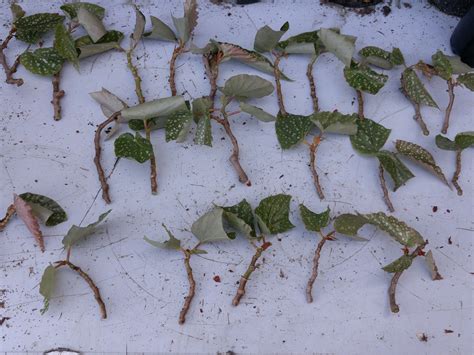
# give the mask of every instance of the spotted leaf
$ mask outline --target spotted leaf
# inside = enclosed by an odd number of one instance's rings
[[[384,169],[389,174],[391,178],[394,183],[394,187],[393,191],[396,191],[400,187],[405,184],[408,180],[414,177],[412,173],[400,160],[394,153],[387,151],[382,150],[376,154],[377,158]]]
[[[358,129],[357,121],[358,117],[356,114],[342,114],[337,111],[329,112],[322,111],[314,113],[311,117],[312,122],[322,131],[330,133],[334,133],[350,135],[356,134]]]
[[[236,205],[228,207],[222,207],[224,211],[224,216],[228,223],[234,228],[249,238],[256,238],[255,225],[255,220],[251,205],[244,199]]]
[[[283,194],[278,194],[276,195],[270,196],[262,200],[259,205],[255,210],[255,214],[258,225],[262,233],[267,234],[272,234],[283,233],[295,227],[289,220],[289,215],[291,196]]]
[[[88,11],[96,16],[100,19],[103,19],[105,15],[105,9],[98,5],[86,2],[77,2],[73,3],[63,4],[60,8],[69,18],[73,20],[77,20],[78,11],[82,6]]]
[[[369,119],[365,119],[359,120],[357,122],[358,129],[356,134],[350,136],[350,138],[353,148],[357,151],[362,154],[367,154],[371,155],[375,154],[382,148],[389,136],[391,131],[383,126]]]
[[[413,102],[418,104],[422,104],[438,108],[438,106],[431,96],[425,88],[415,71],[410,68],[408,68],[403,71],[401,78],[402,89],[409,99]]]
[[[471,91],[474,91],[474,73],[467,73],[460,75],[457,79],[457,81],[467,88]]]
[[[76,69],[79,69],[79,64],[78,53],[76,48],[75,43],[71,35],[67,29],[61,24],[56,25],[55,33],[54,48],[60,56],[69,61],[73,64]]]
[[[437,74],[438,75],[445,80],[449,80],[451,77],[453,73],[453,69],[450,62],[447,57],[444,53],[438,50],[432,57],[433,64]]]
[[[59,224],[67,220],[67,215],[63,208],[55,201],[45,196],[37,194],[27,192],[19,195],[19,197],[27,203],[31,207],[33,214],[40,218],[44,222],[46,226],[54,226]]]
[[[43,237],[38,221],[36,217],[33,213],[32,207],[24,200],[18,195],[14,194],[14,203],[15,210],[18,216],[23,222],[27,228],[34,237],[43,253],[45,250],[44,241]]]
[[[359,55],[363,56],[365,62],[383,69],[392,69],[394,65],[391,60],[391,53],[378,47],[372,46],[368,46],[363,48],[359,51]]]
[[[324,212],[320,213],[316,213],[312,211],[302,204],[298,207],[300,208],[300,214],[304,224],[307,230],[312,231],[319,231],[328,225],[330,221],[330,211],[329,206]]]
[[[322,44],[319,38],[318,31],[310,31],[312,32],[307,32],[296,35],[278,43],[275,48],[288,54],[319,54],[322,49]]]
[[[413,258],[409,255],[404,255],[402,256],[391,263],[381,268],[385,271],[389,273],[394,273],[401,272],[407,269],[411,266]]]
[[[44,34],[55,28],[57,24],[63,23],[65,17],[60,15],[56,13],[39,13],[34,15],[26,16],[22,17],[16,20],[14,24],[16,29],[16,39],[28,43],[33,44],[38,42]]]
[[[144,163],[150,159],[153,153],[153,149],[152,144],[148,140],[144,138],[137,132],[134,137],[131,133],[125,133],[119,136],[114,142],[115,154],[118,157],[120,157],[132,159],[140,163]]]
[[[366,66],[358,64],[353,64],[349,67],[344,67],[344,76],[349,85],[355,89],[372,94],[377,94],[382,87],[383,87],[388,79],[387,75],[377,73]]]
[[[290,114],[283,115],[280,113],[278,113],[275,125],[276,130],[276,134],[281,147],[284,149],[288,149],[300,143],[306,136],[309,132],[313,126],[313,124],[311,120],[311,116],[307,116]]]
[[[193,116],[189,110],[185,111],[177,112],[168,117],[166,124],[166,141],[176,140],[179,143],[184,141],[188,135],[189,131],[192,121]]]
[[[455,136],[455,140],[454,140],[457,147],[462,150],[474,146],[474,131],[470,131],[466,132],[463,132],[459,133]]]
[[[20,62],[26,69],[35,74],[46,76],[51,76],[57,73],[61,70],[64,60],[62,56],[53,48],[40,48],[32,52],[27,52],[23,53],[20,57]]]

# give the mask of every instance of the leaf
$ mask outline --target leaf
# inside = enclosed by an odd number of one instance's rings
[[[181,96],[166,97],[168,98],[157,99],[150,101],[128,108],[123,109],[121,113],[121,117],[120,121],[124,122],[128,121],[132,119],[138,119],[142,120],[164,116],[169,116],[173,113],[186,110],[187,108],[184,98]]]
[[[378,47],[374,46],[368,46],[363,48],[359,51],[359,55],[364,56],[364,62],[371,64],[380,68],[389,70],[393,68],[394,64],[392,62],[391,57],[391,53]]]
[[[401,272],[407,269],[411,266],[413,258],[409,255],[404,255],[402,256],[391,263],[381,268],[385,271],[389,273],[394,273]]]
[[[285,24],[277,31],[275,31],[268,26],[267,25],[259,29],[256,34],[254,42],[254,50],[261,53],[268,52],[275,48],[278,43],[283,35],[288,31],[289,27],[289,23],[285,21]]]
[[[218,241],[223,240],[230,240],[229,236],[224,229],[223,222],[223,218],[224,210],[221,208],[215,208],[202,216],[192,224],[191,231],[201,243],[205,243]]]
[[[174,236],[163,223],[162,225],[163,227],[166,231],[169,237],[168,241],[163,242],[159,242],[152,240],[148,239],[145,235],[144,240],[153,246],[156,247],[165,249],[178,250],[181,248],[181,241]]]
[[[400,49],[395,47],[392,50],[391,57],[390,57],[392,64],[396,66],[405,64],[405,60],[403,55]]]
[[[290,114],[283,115],[280,113],[278,113],[275,125],[276,130],[276,134],[279,142],[282,149],[288,149],[300,143],[306,136],[309,132],[313,126],[313,124],[311,120],[311,116],[306,116]]]
[[[231,97],[236,97],[245,99],[250,98],[261,98],[270,95],[274,90],[273,84],[267,80],[255,75],[244,74],[241,74],[230,77],[225,83],[224,87],[220,89],[226,96]]]
[[[90,36],[85,36],[78,38],[75,42],[76,47],[79,52],[79,59],[83,59],[94,55],[103,53],[112,49],[117,49],[119,46],[119,44],[123,38],[123,33],[118,31],[109,31],[98,41],[95,44]]]
[[[153,148],[151,142],[141,136],[137,131],[134,137],[131,133],[125,133],[119,136],[114,142],[115,154],[118,157],[122,157],[132,159],[140,163],[143,163],[149,160],[153,154]]]
[[[192,103],[192,108],[193,118],[196,123],[200,120],[202,116],[209,116],[211,107],[211,101],[208,96],[204,96],[193,100]]]
[[[186,19],[188,26],[189,35],[190,37],[194,30],[197,25],[198,16],[198,12],[197,1],[195,0],[186,0],[184,6],[184,16]]]
[[[135,10],[136,18],[135,24],[134,31],[131,38],[132,38],[132,43],[131,48],[135,48],[139,42],[143,35],[146,21],[145,17],[141,11],[139,10],[137,6],[135,6]]]
[[[53,75],[57,73],[61,70],[64,60],[58,52],[53,48],[40,48],[32,52],[24,52],[20,57],[20,63],[29,71],[35,74],[45,76],[49,76]]]
[[[103,19],[105,15],[105,9],[98,5],[86,2],[77,2],[73,3],[63,4],[60,8],[71,20],[76,20],[78,15],[79,8],[84,7],[88,11],[96,16],[100,19]]]
[[[246,103],[242,101],[239,102],[240,110],[243,112],[247,113],[252,116],[263,122],[271,122],[276,120],[276,117],[267,112],[260,108]]]
[[[39,224],[37,219],[33,213],[31,206],[18,195],[14,194],[14,205],[16,213],[23,222],[27,228],[34,237],[43,253],[45,250],[44,242],[42,233],[40,229]]]
[[[195,132],[194,143],[196,144],[203,145],[212,146],[212,132],[210,119],[209,115],[205,115],[200,117],[197,123],[196,131]]]
[[[329,112],[315,112],[311,117],[312,122],[322,131],[330,133],[336,133],[340,134],[353,135],[357,133],[358,129],[357,121],[358,117],[357,114],[342,114],[337,111]]]
[[[320,39],[326,50],[330,52],[336,56],[339,60],[343,62],[346,67],[350,66],[355,49],[354,38],[350,36],[343,35],[331,29],[320,28],[319,35]]]
[[[388,79],[388,76],[383,74],[378,73],[365,66],[358,64],[354,64],[349,67],[344,67],[344,76],[348,84],[355,89],[372,94],[377,94],[379,91],[385,84]]]
[[[463,85],[471,91],[474,91],[474,73],[467,73],[460,75],[457,79],[457,81]]]
[[[21,6],[15,3],[13,3],[10,5],[10,9],[12,14],[13,21],[15,21],[20,18],[25,16],[26,13],[25,12],[21,7]]]
[[[438,270],[438,268],[435,262],[432,251],[431,250],[427,252],[425,256],[426,263],[429,269],[431,276],[432,280],[442,280],[443,278],[440,274]]]
[[[157,17],[151,16],[150,16],[152,24],[152,31],[144,34],[145,38],[161,40],[174,42],[177,41],[176,35],[175,34],[172,29],[159,19]]]
[[[447,185],[450,186],[442,170],[436,163],[433,157],[430,152],[425,149],[417,144],[406,141],[401,140],[397,140],[395,144],[398,152],[403,155],[418,163],[431,172]]]
[[[38,13],[30,16],[22,17],[15,21],[14,25],[16,29],[15,38],[19,40],[27,43],[34,44],[38,42],[44,34],[45,34],[56,27],[56,25],[63,22],[65,17],[60,15],[56,13]]]
[[[458,133],[455,137],[455,143],[458,148],[462,150],[463,150],[472,146],[474,146],[474,131],[467,131],[469,132],[464,132]]]
[[[224,216],[230,225],[243,234],[248,238],[256,238],[255,225],[255,221],[251,205],[244,199],[236,205],[228,207],[222,207],[224,211]]]
[[[65,249],[69,249],[75,244],[94,233],[95,233],[97,226],[107,217],[111,210],[110,210],[100,215],[97,221],[86,226],[87,227],[82,227],[74,225],[70,228],[65,237],[63,238],[62,243]]]
[[[431,96],[425,88],[414,70],[410,68],[408,68],[403,71],[401,78],[402,89],[411,101],[418,104],[422,104],[438,108],[438,106]]]
[[[435,139],[436,144],[438,148],[445,150],[455,151],[459,149],[458,148],[455,142],[439,134],[438,134]]]
[[[69,61],[73,64],[76,69],[80,68],[79,67],[78,53],[76,48],[75,43],[71,35],[67,29],[62,24],[58,24],[56,27],[55,33],[54,48],[60,56]]]
[[[302,204],[300,204],[300,214],[306,229],[310,231],[319,231],[328,225],[330,221],[330,208],[328,207],[325,212],[319,213],[315,213]]]
[[[384,145],[390,134],[391,130],[369,119],[357,120],[358,129],[355,135],[350,136],[351,144],[355,150],[362,154],[367,154],[372,155],[377,153]]]
[[[438,75],[445,80],[449,80],[451,77],[453,73],[453,69],[452,68],[451,63],[444,54],[444,53],[438,50],[432,57],[433,64],[437,74]]]
[[[59,224],[67,220],[67,214],[59,204],[55,201],[45,196],[37,194],[27,192],[19,195],[19,197],[29,205],[32,209],[33,214],[35,214],[40,218],[42,217],[35,213],[36,206],[39,206],[44,209],[48,210],[48,217],[43,220],[46,226],[54,226]]]
[[[349,214],[343,214],[339,216],[334,220],[334,227],[336,232],[343,234],[354,239],[363,240],[367,240],[357,235],[360,228],[361,228],[368,222],[365,218],[359,215]]]
[[[128,106],[124,101],[117,96],[103,87],[101,91],[93,92],[89,94],[100,106],[103,113],[106,117],[109,117],[116,112],[120,111]]]
[[[49,307],[49,303],[52,297],[54,291],[56,279],[56,269],[53,265],[48,265],[44,271],[42,277],[40,284],[39,292],[44,298],[44,305],[40,312],[43,314],[47,311]]]
[[[183,142],[186,138],[189,132],[193,117],[190,111],[186,109],[186,111],[177,112],[173,114],[167,119],[166,124],[166,141],[175,140],[179,143]]]
[[[291,37],[284,41],[279,42],[276,47],[278,49],[288,54],[319,54],[322,45],[319,39],[318,31],[313,31],[309,32],[305,32]]]
[[[84,28],[94,43],[100,40],[107,32],[100,18],[96,16],[93,12],[88,11],[85,7],[82,6],[77,9],[77,20]]]
[[[376,154],[377,158],[384,169],[389,174],[391,178],[394,183],[394,187],[393,191],[396,191],[400,187],[405,184],[408,180],[414,177],[412,173],[398,158],[394,153],[387,151],[382,150]]]
[[[207,254],[207,251],[200,249],[196,249],[194,248],[187,251],[191,254]]]
[[[453,56],[446,56],[451,65],[453,72],[455,75],[467,73],[473,71],[474,71],[474,68],[472,68],[468,65],[461,61],[460,57],[455,55]]]
[[[162,116],[160,117],[152,118],[147,120],[147,126],[150,131],[162,129],[166,127],[166,123],[168,119],[169,116]],[[144,120],[135,119],[131,119],[128,123],[129,128],[135,131],[139,131],[144,130]]]
[[[283,194],[277,194],[263,199],[255,210],[256,219],[260,229],[265,234],[273,234],[282,233],[295,227],[289,220],[289,215],[291,196]]]

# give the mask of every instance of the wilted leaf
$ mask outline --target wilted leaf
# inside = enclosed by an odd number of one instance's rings
[[[70,19],[74,20],[78,19],[77,18],[78,11],[80,7],[83,7],[91,13],[92,13],[100,19],[103,19],[105,15],[105,9],[102,7],[98,5],[86,2],[77,2],[73,3],[63,4],[60,8]]]
[[[406,141],[400,140],[396,140],[396,148],[399,153],[411,159],[420,164],[431,172],[449,186],[449,184],[442,170],[436,163],[433,157],[430,152],[425,149],[417,144]]]
[[[115,154],[118,157],[122,157],[132,159],[140,163],[144,163],[150,159],[153,153],[153,149],[152,144],[148,140],[144,138],[137,132],[134,137],[131,133],[125,133],[119,136],[114,142]]]
[[[13,21],[15,21],[20,18],[24,16],[26,14],[24,10],[21,7],[21,6],[15,3],[12,3],[10,6],[11,14],[12,12]]]
[[[438,148],[445,150],[456,151],[458,148],[455,142],[439,134],[439,135],[436,136],[435,141]]]
[[[196,249],[194,248],[187,251],[191,254],[207,254],[207,251],[200,249]]]
[[[166,249],[179,250],[181,247],[181,241],[174,236],[163,223],[162,225],[163,227],[166,231],[169,237],[168,241],[163,242],[159,242],[149,239],[145,235],[144,240],[150,244],[155,247]]]
[[[433,281],[434,280],[442,280],[443,278],[440,274],[438,270],[438,268],[436,264],[431,250],[426,253],[425,258],[426,262],[430,272]]]
[[[173,21],[177,34],[181,41],[185,43],[188,41],[191,36],[194,29],[197,24],[198,13],[196,0],[186,0],[184,7],[184,17],[180,18],[176,18],[172,16]]]
[[[187,111],[182,111],[174,113],[168,117],[166,124],[166,141],[176,140],[179,143],[183,142],[186,138],[189,132],[193,117],[190,111],[186,110]]]
[[[31,193],[27,192],[19,195],[19,197],[27,203],[31,208],[33,213],[44,222],[46,226],[54,226],[59,224],[67,220],[67,214],[59,204],[55,201],[45,196]],[[42,214],[39,210],[40,208],[46,210],[47,214]]]
[[[191,231],[201,243],[205,243],[223,240],[229,240],[230,238],[224,229],[223,222],[223,218],[224,210],[221,208],[215,208],[202,216],[192,224]]]
[[[426,89],[413,69],[407,68],[402,72],[401,80],[402,88],[405,93],[414,103],[427,105],[429,106],[438,108],[438,106]]]
[[[23,222],[27,228],[34,237],[43,253],[45,250],[44,242],[42,232],[41,232],[37,218],[36,218],[30,205],[20,197],[14,193],[14,205],[16,213]]]
[[[388,79],[388,76],[383,74],[378,73],[372,70],[366,66],[358,64],[351,64],[353,65],[344,68],[344,76],[348,84],[355,89],[372,94],[377,94],[379,91],[385,84]]]
[[[26,69],[35,74],[45,76],[49,76],[53,75],[57,73],[61,70],[64,60],[62,56],[53,48],[40,48],[32,52],[24,52],[20,57],[20,62]]]
[[[463,132],[459,133],[455,136],[455,140],[454,140],[456,145],[459,149],[463,150],[472,146],[474,146],[474,131],[470,131],[466,132]]]
[[[276,195],[270,196],[262,200],[259,205],[255,210],[255,213],[259,227],[262,233],[267,234],[273,234],[282,233],[295,227],[289,220],[289,215],[291,196],[283,194],[278,194]]]
[[[39,292],[44,298],[44,305],[40,312],[43,314],[48,310],[49,306],[50,299],[51,299],[55,288],[56,268],[50,264],[44,271],[42,277],[40,284]]]
[[[278,140],[282,149],[288,149],[300,143],[306,136],[309,132],[313,126],[313,124],[311,120],[311,116],[306,116],[289,114],[283,115],[280,112],[277,116],[276,123],[275,122],[276,133]]]
[[[337,111],[329,112],[322,111],[320,112],[315,112],[311,117],[312,122],[322,131],[332,133],[351,135],[356,134],[358,130],[357,120],[359,115],[355,114],[342,114]]]
[[[230,77],[225,83],[224,87],[220,89],[226,96],[231,97],[235,97],[244,99],[251,98],[261,98],[269,95],[273,92],[274,88],[272,83],[260,77],[255,75],[244,74],[240,74]]]
[[[328,225],[330,221],[330,211],[329,206],[324,212],[320,213],[315,213],[302,204],[298,207],[300,208],[300,214],[304,224],[307,230],[312,231],[319,231]]]
[[[79,68],[79,64],[78,53],[76,48],[75,43],[71,35],[67,29],[62,24],[58,24],[56,27],[55,33],[54,48],[57,52],[61,56],[65,59],[71,62],[77,70]]]
[[[353,148],[357,151],[362,154],[376,154],[384,145],[390,134],[391,130],[369,119],[357,120],[358,129],[355,135],[350,136],[350,138]]]
[[[93,12],[88,11],[83,5],[77,9],[77,20],[84,28],[94,43],[100,40],[107,32],[100,18],[96,16]]]
[[[394,65],[391,59],[391,53],[378,47],[374,46],[368,46],[363,48],[359,51],[359,55],[364,56],[364,61],[368,63],[383,69],[392,69]]]
[[[121,121],[128,121],[132,119],[138,119],[143,120],[158,117],[165,116],[169,116],[176,112],[187,110],[187,106],[185,101],[182,96],[173,96],[168,98],[157,99],[150,101],[128,108],[122,110],[121,115]]]
[[[305,32],[289,38],[287,40],[279,42],[276,47],[278,49],[288,54],[318,54],[321,50],[321,46],[319,38],[318,31],[312,31],[310,32]]]
[[[135,24],[134,31],[131,38],[132,38],[132,48],[135,48],[139,42],[143,35],[146,21],[145,17],[141,11],[139,10],[137,6],[135,6],[136,19]]]
[[[112,49],[117,49],[119,46],[119,44],[123,38],[123,33],[121,32],[112,30],[108,32],[98,41],[94,43],[91,37],[87,35],[82,37],[78,38],[75,42],[76,47],[79,52],[79,59],[83,59],[97,54],[103,53]]]
[[[260,108],[246,103],[242,101],[239,102],[240,110],[243,112],[247,113],[252,116],[263,122],[271,122],[276,120],[276,117],[267,112]]]
[[[355,49],[355,42],[354,37],[350,36],[343,35],[331,29],[323,28],[319,30],[319,36],[321,41],[324,46],[325,50],[335,55],[339,60],[343,62],[346,67],[350,66]]]
[[[432,59],[434,67],[438,75],[445,80],[449,80],[451,77],[453,73],[453,69],[452,68],[451,63],[446,56],[442,52],[438,50],[433,56],[432,54]]]
[[[474,73],[468,73],[460,75],[456,80],[467,88],[472,91],[474,91]]]
[[[389,273],[394,273],[401,272],[410,267],[412,263],[413,258],[409,255],[404,255],[402,256],[391,263],[381,268],[385,271]]]
[[[395,47],[394,47],[391,54],[391,60],[392,64],[397,66],[399,65],[403,65],[405,64],[405,60],[403,55],[400,49]]]
[[[63,22],[65,17],[55,13],[40,13],[29,16],[22,17],[15,21],[14,25],[16,29],[15,38],[21,41],[28,43],[33,44],[39,41],[43,35],[56,27],[56,25]]]
[[[412,173],[398,158],[394,153],[387,151],[382,150],[376,154],[377,158],[384,169],[390,176],[394,183],[394,187],[393,191],[396,191],[400,187],[405,184],[408,180],[414,177]]]
[[[267,25],[259,29],[256,34],[254,42],[254,49],[258,52],[268,52],[272,50],[277,44],[283,35],[288,31],[289,27],[289,23],[285,21],[285,24],[277,31],[275,31],[268,26]]]
[[[230,225],[237,230],[249,238],[256,238],[255,226],[255,222],[253,213],[251,205],[244,199],[236,205],[228,207],[222,207],[224,211],[224,216]]]
[[[70,228],[65,237],[63,238],[62,243],[65,249],[69,249],[75,244],[94,233],[95,233],[97,226],[107,217],[111,210],[110,210],[102,214],[101,214],[96,222],[92,223],[85,227],[82,227],[74,225]]]
[[[117,96],[112,93],[103,87],[101,91],[93,92],[89,94],[100,106],[104,115],[107,117],[109,117],[116,112],[117,112],[129,106]]]
[[[446,56],[446,57],[450,63],[452,68],[453,74],[457,75],[460,74],[468,73],[469,72],[474,71],[474,68],[472,68],[468,65],[461,61],[460,57],[455,55],[453,56]]]
[[[172,29],[159,19],[157,17],[151,16],[150,16],[152,24],[152,31],[144,34],[145,38],[162,40],[167,41],[175,42],[177,39],[175,34]]]

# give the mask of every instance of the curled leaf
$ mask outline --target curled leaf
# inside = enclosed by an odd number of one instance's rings
[[[32,207],[24,200],[18,195],[14,194],[14,205],[16,213],[23,222],[27,228],[34,237],[38,244],[42,252],[44,252],[45,248],[43,236],[41,231],[39,225],[38,221],[36,217],[33,213]]]
[[[181,241],[174,236],[163,223],[162,225],[163,227],[166,231],[169,237],[168,241],[163,242],[159,242],[152,240],[148,239],[145,235],[144,240],[153,246],[156,247],[165,249],[178,250],[181,248]]]
[[[92,234],[95,233],[97,226],[107,217],[111,210],[110,210],[100,215],[97,221],[86,226],[87,227],[82,227],[74,225],[70,228],[65,237],[63,238],[62,243],[65,249],[69,249],[75,244],[79,242],[83,239]]]
[[[222,207],[224,211],[224,216],[228,223],[234,228],[243,234],[248,238],[256,238],[255,226],[255,222],[253,213],[251,205],[244,199],[236,205],[228,207]]]
[[[44,298],[44,305],[40,312],[43,314],[47,311],[49,307],[49,303],[52,297],[54,291],[56,279],[56,268],[50,264],[44,271],[41,280],[40,285],[39,292]]]
[[[280,112],[277,116],[276,123],[275,122],[276,133],[278,140],[282,149],[288,149],[298,144],[303,141],[306,136],[309,132],[313,126],[313,124],[311,120],[311,116],[307,116],[290,114],[282,115]]]
[[[223,222],[224,209],[220,208],[215,208],[202,216],[192,224],[191,231],[201,243],[205,243],[232,239],[227,233],[224,229]]]
[[[94,43],[100,40],[107,32],[100,18],[96,16],[93,12],[88,11],[88,9],[82,6],[77,10],[77,20],[84,28]]]
[[[385,271],[389,273],[394,273],[401,272],[407,269],[411,266],[413,258],[409,255],[404,255],[402,256],[391,263],[381,268]]]
[[[435,262],[432,251],[431,250],[427,252],[425,256],[426,263],[430,272],[433,281],[434,280],[442,280],[443,278],[440,273],[439,274],[438,268]]]
[[[103,19],[105,15],[105,9],[98,5],[86,2],[75,2],[62,5],[60,8],[71,20],[77,20],[77,17],[79,8],[84,7],[88,11],[96,16],[100,19]]]
[[[435,139],[435,142],[438,148],[445,150],[455,151],[459,149],[458,148],[455,142],[452,140],[439,134],[438,134]]]
[[[155,16],[150,16],[152,24],[152,31],[144,34],[145,38],[161,40],[175,42],[177,39],[175,34],[171,28]]]
[[[468,65],[461,61],[460,57],[455,55],[453,56],[446,56],[452,68],[453,74],[458,75],[458,74],[462,74],[474,71],[474,68],[472,68]]]
[[[418,104],[422,104],[438,108],[438,106],[431,96],[425,88],[415,71],[410,68],[408,68],[403,71],[401,78],[402,89],[411,101]]]
[[[405,184],[408,180],[414,177],[412,173],[398,158],[394,153],[387,151],[382,150],[376,154],[377,157],[384,170],[388,172],[391,178],[394,183],[394,187],[393,191],[396,191],[400,187]]]
[[[260,201],[259,205],[255,210],[255,214],[259,228],[265,234],[273,234],[282,233],[295,227],[289,220],[289,215],[291,196],[283,194],[278,194],[276,195],[270,196]]]
[[[322,43],[326,51],[330,52],[336,56],[348,68],[351,64],[352,59],[355,49],[355,38],[351,36],[347,36],[339,33],[332,29],[327,29],[323,28],[319,30],[319,36]]]
[[[312,211],[302,204],[298,207],[300,208],[300,214],[302,219],[305,226],[308,231],[319,231],[328,225],[330,221],[330,211],[329,206],[324,212],[320,213],[316,213]]]
[[[19,197],[27,203],[32,209],[33,214],[34,214],[44,222],[46,226],[54,226],[59,224],[67,220],[67,214],[59,204],[55,201],[45,196],[37,194],[27,192],[19,195]]]
[[[355,114],[342,114],[337,111],[329,112],[321,111],[319,112],[315,112],[311,117],[312,122],[322,131],[330,133],[344,134],[349,135],[353,135],[357,133],[358,127],[357,122],[358,116]]]
[[[322,45],[319,39],[318,31],[312,31],[310,32],[306,32],[290,37],[286,40],[282,41],[277,44],[276,49],[280,50],[288,54],[312,54],[317,55],[322,49]]]
[[[124,36],[122,32],[112,30],[106,33],[101,39],[94,43],[91,37],[87,35],[79,38],[74,42],[79,53],[79,59],[83,59],[91,56],[103,53],[110,50],[119,48],[119,44]]]
[[[93,92],[89,94],[100,106],[103,113],[106,117],[109,117],[116,112],[120,111],[128,106],[124,101],[117,96],[106,89],[102,87],[101,91]]]
[[[356,134],[351,136],[350,138],[353,148],[357,151],[362,154],[376,154],[384,145],[390,134],[391,130],[369,119],[357,120],[358,129]]]
[[[268,52],[275,48],[275,47],[283,35],[288,31],[289,27],[289,23],[285,22],[280,29],[281,30],[276,31],[272,29],[267,25],[259,29],[256,34],[254,42],[254,50],[258,52]]]
[[[186,0],[184,7],[184,17],[180,18],[176,18],[172,15],[173,22],[178,36],[182,42],[186,43],[192,35],[194,29],[197,24],[198,14],[197,8],[197,4],[196,0]]]
[[[132,38],[132,43],[131,47],[134,48],[136,47],[143,35],[146,21],[145,17],[141,11],[139,10],[137,6],[135,6],[135,10],[136,18],[134,31],[131,38]]]
[[[361,49],[359,53],[363,58],[364,56],[364,61],[368,63],[383,69],[392,69],[394,65],[391,60],[391,53],[378,47],[374,46],[368,46]]]

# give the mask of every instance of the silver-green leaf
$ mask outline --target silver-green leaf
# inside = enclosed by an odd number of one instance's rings
[[[228,223],[235,229],[243,234],[248,238],[256,238],[255,225],[255,220],[251,206],[245,199],[236,205],[227,207],[222,207],[224,210],[224,216]]]
[[[224,87],[220,89],[226,96],[231,97],[235,97],[243,99],[254,98],[261,98],[270,95],[274,90],[273,84],[267,80],[255,75],[244,74],[241,74],[230,77],[225,83]]]
[[[350,36],[343,35],[332,29],[327,29],[323,28],[319,30],[319,36],[321,41],[324,46],[325,50],[335,55],[346,67],[350,66],[355,49],[355,42],[354,37]]]
[[[145,17],[141,11],[139,10],[137,6],[135,6],[135,11],[136,17],[134,31],[131,38],[132,39],[132,43],[131,47],[134,48],[136,47],[143,35],[146,21]]]
[[[181,96],[166,97],[168,98],[157,99],[150,101],[128,108],[122,110],[121,115],[121,121],[128,121],[132,119],[138,119],[142,120],[154,118],[164,116],[168,116],[176,112],[187,110],[187,107],[184,98]]]
[[[46,269],[44,270],[40,284],[39,293],[43,296],[44,300],[44,305],[40,312],[43,314],[47,311],[49,307],[49,303],[53,295],[54,290],[56,281],[56,269],[53,265],[48,265]]]
[[[62,243],[65,249],[69,249],[75,244],[79,242],[83,239],[92,234],[96,231],[98,225],[107,217],[111,210],[110,210],[100,215],[97,221],[88,225],[89,226],[83,227],[73,225],[69,230],[65,237],[63,238]]]
[[[103,113],[106,117],[109,117],[116,112],[120,111],[128,106],[124,101],[117,96],[103,87],[101,91],[93,92],[89,94],[100,106]]]
[[[252,116],[263,122],[271,122],[276,120],[276,117],[267,112],[260,108],[246,103],[242,101],[239,102],[240,110],[243,112],[247,113]]]
[[[178,250],[181,248],[181,241],[174,236],[164,224],[162,224],[163,227],[166,231],[169,237],[168,241],[162,242],[158,242],[150,239],[145,236],[144,239],[147,242],[152,246],[165,249]]]
[[[79,59],[83,59],[95,55],[100,54],[113,49],[117,49],[120,47],[119,44],[124,36],[122,32],[112,30],[108,32],[98,41],[94,43],[91,37],[87,35],[79,38],[74,42],[79,53]]]
[[[259,29],[256,34],[254,42],[254,50],[261,53],[268,52],[275,48],[278,43],[283,35],[288,31],[289,27],[288,21],[279,29],[281,30],[276,31],[272,29],[267,25]]]
[[[220,208],[215,208],[202,216],[192,224],[191,231],[201,243],[205,243],[231,239],[227,233],[224,229],[223,220],[224,216],[224,209]]]
[[[295,227],[289,220],[289,215],[291,196],[283,194],[277,194],[263,199],[255,210],[255,214],[258,225],[262,233],[267,234],[272,234],[283,233]]]
[[[150,16],[152,24],[152,28],[151,32],[144,33],[145,38],[161,40],[165,41],[176,42],[177,40],[176,36],[172,29],[158,18],[154,16]]]
[[[105,15],[105,9],[102,7],[98,5],[86,2],[73,2],[75,3],[70,3],[62,5],[60,8],[71,20],[77,20],[77,16],[79,8],[84,7],[91,13],[92,13],[100,19],[103,19]]]
[[[77,9],[77,20],[84,28],[94,43],[100,40],[107,32],[100,18],[92,12],[90,12],[86,7],[82,6]]]

